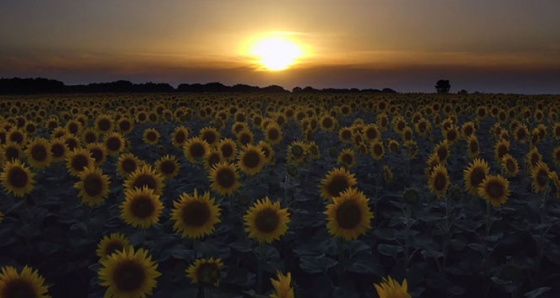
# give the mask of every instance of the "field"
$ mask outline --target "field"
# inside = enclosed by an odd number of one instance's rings
[[[56,297],[101,297],[106,294],[127,297],[268,297],[274,293],[298,297],[379,297],[374,285],[391,276],[400,284],[405,280],[411,297],[560,297],[560,180],[556,171],[560,166],[560,105],[559,96],[396,94],[241,94],[237,93],[50,95],[0,97],[0,268],[0,280],[29,266],[41,276],[28,274],[29,289]],[[290,274],[291,284],[277,274]]]

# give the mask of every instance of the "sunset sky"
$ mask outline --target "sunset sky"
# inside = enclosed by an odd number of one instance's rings
[[[0,77],[44,77],[60,80],[68,84],[112,81],[122,79],[134,82],[166,82],[176,86],[181,83],[203,83],[219,81],[227,85],[239,83],[262,86],[276,84],[291,90],[294,86],[322,88],[391,88],[403,92],[435,92],[434,85],[438,79],[450,79],[453,93],[463,89],[470,91],[517,93],[560,93],[560,0],[468,0],[284,0],[280,1],[254,0],[22,0],[0,0]],[[274,72],[264,69],[252,52],[256,43],[270,37],[282,38],[296,45],[302,54],[286,69]]]

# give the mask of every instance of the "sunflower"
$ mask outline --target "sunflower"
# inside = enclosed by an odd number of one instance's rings
[[[27,160],[32,167],[37,168],[43,168],[47,166],[52,162],[52,158],[50,144],[48,140],[43,138],[35,138],[27,145],[27,149],[25,151],[25,155],[27,156]]]
[[[105,138],[104,144],[107,149],[108,154],[113,155],[117,155],[121,152],[125,151],[125,150],[127,146],[126,140],[120,133],[116,132],[111,132],[113,133],[108,134]]]
[[[372,156],[375,160],[380,160],[383,158],[384,152],[384,147],[382,142],[380,141],[373,141],[370,146],[370,152]]]
[[[153,290],[157,284],[156,279],[162,274],[157,271],[158,264],[153,259],[146,250],[141,248],[135,251],[134,247],[129,247],[128,249],[122,250],[109,255],[104,259],[100,260],[101,267],[98,272],[101,286],[108,287],[104,297],[110,298],[125,297],[145,297],[152,294]]]
[[[505,174],[509,177],[513,177],[517,175],[519,171],[519,166],[517,160],[510,155],[511,154],[506,154],[502,157],[501,162],[503,169],[504,167]]]
[[[78,196],[80,197],[82,203],[91,206],[95,206],[101,204],[108,195],[109,193],[109,188],[110,180],[108,176],[103,174],[101,169],[93,167],[89,167],[91,168],[86,168],[78,174],[80,181],[75,183],[74,186],[79,192]]]
[[[17,197],[22,197],[32,191],[35,183],[34,178],[34,173],[29,170],[19,159],[13,159],[4,163],[2,171],[0,175],[0,180],[3,186],[7,193],[11,193]]]
[[[304,163],[306,159],[307,153],[306,146],[304,142],[300,141],[294,141],[288,146],[287,153],[287,159],[288,163],[299,164]]]
[[[520,124],[514,131],[514,137],[517,142],[521,144],[527,143],[529,140],[529,132],[527,126],[524,124]]]
[[[96,254],[100,259],[104,259],[115,252],[122,251],[131,247],[129,239],[121,233],[113,233],[108,236],[104,236],[97,246]]]
[[[238,168],[236,164],[224,162],[220,162],[212,167],[209,174],[209,178],[211,182],[211,188],[215,191],[219,193],[224,196],[229,196],[233,194],[241,185],[239,179]]]
[[[212,149],[205,159],[203,163],[204,167],[207,171],[209,170],[215,165],[222,161],[222,158],[220,152],[213,150]]]
[[[510,142],[504,139],[500,139],[495,145],[494,150],[495,159],[497,160],[501,160],[504,155],[508,153],[510,146]]]
[[[467,150],[469,157],[473,159],[478,157],[480,153],[480,149],[479,142],[477,136],[473,134],[467,138]]]
[[[234,160],[237,154],[237,145],[232,139],[228,138],[224,138],[219,141],[217,145],[217,149],[220,153],[223,160],[228,161]]]
[[[179,200],[173,203],[174,209],[172,210],[171,217],[175,222],[173,227],[175,231],[182,234],[182,237],[187,237],[196,239],[210,234],[214,232],[216,224],[220,223],[221,208],[215,203],[215,199],[210,197],[210,193],[206,192],[200,196],[195,188],[193,195],[186,193],[181,194]]]
[[[307,151],[310,157],[314,160],[315,160],[319,159],[321,155],[320,154],[319,148],[315,141],[310,141],[306,144],[307,148]]]
[[[154,128],[148,128],[144,130],[143,135],[143,142],[150,145],[154,145],[158,144],[160,137],[160,133]]]
[[[369,124],[363,128],[363,132],[362,133],[365,139],[371,142],[380,140],[381,136],[381,133],[377,124]]]
[[[270,164],[274,164],[275,160],[275,153],[273,148],[271,144],[265,141],[261,140],[257,145],[261,150],[263,153],[265,157],[265,162]]]
[[[355,240],[361,235],[366,233],[371,227],[371,221],[373,218],[373,214],[368,205],[369,199],[360,191],[352,188],[344,191],[338,196],[332,197],[332,202],[327,206],[327,210],[324,212],[327,216],[327,227],[330,234],[335,237],[341,237],[346,240]]]
[[[338,134],[340,142],[341,141],[345,143],[352,143],[353,141],[353,133],[351,127],[346,126],[341,128],[340,127]]]
[[[557,146],[553,149],[552,154],[552,159],[557,166],[560,166],[560,146]]]
[[[94,125],[95,129],[100,133],[108,133],[112,131],[114,127],[114,122],[111,116],[104,114],[102,114],[96,118]]]
[[[463,123],[463,125],[461,127],[461,135],[464,139],[468,139],[475,134],[475,130],[476,131],[474,122],[470,121]]]
[[[66,134],[65,136],[64,134],[64,141],[70,151],[71,151],[80,147],[80,140],[74,135],[70,134]]]
[[[236,135],[238,142],[241,146],[246,146],[252,144],[254,140],[254,136],[253,132],[248,129],[244,129]]]
[[[13,159],[21,159],[23,154],[22,150],[21,145],[18,144],[13,142],[8,142],[0,147],[0,152],[2,156],[0,157],[0,161],[9,161]]]
[[[338,125],[338,122],[335,117],[334,117],[330,115],[322,115],[319,121],[319,125],[322,131],[331,131],[335,130],[337,125]]]
[[[35,270],[28,266],[25,266],[19,274],[14,266],[6,266],[1,268],[0,277],[0,297],[12,298],[13,297],[23,297],[46,298],[50,297],[48,294],[48,286],[44,285],[45,279]]]
[[[325,199],[330,199],[337,196],[342,192],[348,188],[354,187],[357,183],[356,179],[354,174],[350,173],[347,169],[343,168],[335,168],[330,171],[321,181],[321,196]]]
[[[414,125],[416,133],[417,133],[422,136],[431,135],[432,127],[431,123],[426,119],[422,118]]]
[[[413,297],[408,293],[408,286],[406,278],[403,281],[400,285],[396,280],[389,276],[388,278],[383,278],[381,284],[374,284],[377,293],[380,298],[409,298]]]
[[[254,175],[261,171],[265,164],[266,159],[263,152],[257,146],[249,144],[248,146],[245,146],[239,154],[237,164],[240,169],[248,175]]]
[[[220,139],[221,136],[219,131],[215,128],[211,127],[205,127],[200,130],[200,133],[199,137],[203,140],[207,142],[210,146],[214,146]]]
[[[220,279],[220,272],[224,266],[222,262],[221,258],[201,258],[203,259],[198,259],[190,266],[186,270],[187,277],[190,279],[193,284],[199,284],[212,285],[218,288]]]
[[[280,143],[283,137],[283,133],[281,127],[275,122],[271,122],[266,128],[264,131],[265,139],[266,141],[272,145],[276,145],[276,144]]]
[[[120,206],[121,212],[121,218],[128,224],[134,227],[148,228],[159,221],[159,218],[163,210],[163,205],[160,200],[160,196],[153,191],[154,190],[145,186],[141,188],[126,189],[125,194],[125,199]]]
[[[184,144],[187,140],[189,135],[190,130],[186,127],[182,126],[177,126],[171,135],[172,145],[177,148],[182,148]]]
[[[83,128],[81,122],[73,119],[66,123],[65,128],[69,133],[77,135],[80,134]]]
[[[66,157],[66,166],[69,173],[73,176],[78,177],[79,173],[83,171],[86,168],[94,166],[95,161],[88,150],[84,148],[76,148],[68,153]]]
[[[450,184],[450,179],[446,167],[440,164],[439,164],[434,167],[429,176],[428,181],[428,187],[431,191],[435,193],[438,198],[444,197]]]
[[[94,160],[94,165],[98,167],[102,166],[106,161],[107,159],[107,151],[103,143],[92,143],[87,145],[86,144],[86,148],[90,153],[91,155]]]
[[[489,175],[483,180],[478,189],[478,194],[483,198],[493,205],[494,207],[498,207],[506,202],[508,198],[509,194],[509,181],[505,178],[499,175],[495,176]]]
[[[277,271],[277,279],[271,278],[271,282],[275,290],[275,292],[270,295],[269,298],[294,298],[294,290],[291,286],[291,273],[289,272],[285,275],[279,271]]]
[[[153,190],[154,194],[160,196],[162,192],[164,186],[163,177],[160,173],[156,172],[150,165],[142,165],[133,172],[128,176],[124,183],[125,189],[132,190],[136,188],[139,189],[146,187]]]
[[[8,131],[7,136],[7,142],[13,142],[23,146],[27,143],[27,134],[21,129],[17,128],[13,128]]]
[[[454,144],[459,138],[460,134],[458,129],[456,125],[452,124],[450,128],[443,131],[443,136],[448,143],[450,144]]]
[[[526,154],[526,160],[527,164],[529,167],[529,169],[531,169],[537,165],[541,160],[542,162],[542,154],[540,154],[537,148],[533,146],[530,151]]]
[[[64,161],[66,157],[67,152],[69,151],[67,146],[66,144],[62,138],[55,138],[50,140],[50,151],[52,158],[52,162],[57,162]]]
[[[478,194],[478,188],[480,184],[489,174],[490,169],[488,164],[485,160],[476,158],[478,159],[474,159],[464,171],[464,175],[465,187],[468,192],[474,195]]]
[[[84,144],[90,144],[95,143],[99,141],[99,134],[95,129],[91,128],[86,128],[81,134],[81,138]]]
[[[546,163],[539,161],[531,170],[532,184],[533,188],[536,193],[540,193],[544,192],[548,184],[549,180],[550,170]]]
[[[442,141],[434,147],[434,153],[437,155],[440,162],[441,163],[446,163],[450,155],[449,145],[450,143],[446,140],[444,140]]]
[[[245,230],[248,234],[249,238],[255,239],[260,243],[270,243],[274,240],[276,240],[286,233],[290,221],[289,217],[290,215],[287,208],[281,209],[279,202],[271,202],[269,198],[265,196],[265,198],[257,200],[244,216]]]
[[[126,117],[123,117],[117,121],[117,131],[124,135],[125,135],[133,131],[134,127],[134,123],[133,120]]]
[[[210,145],[199,137],[195,137],[188,139],[185,143],[183,147],[183,152],[188,161],[194,164],[202,162],[207,156],[210,152]]]
[[[355,166],[356,164],[356,160],[355,153],[352,149],[346,148],[339,153],[337,160],[339,165],[348,169],[349,169]]]
[[[413,140],[413,132],[411,128],[407,126],[407,127],[404,128],[402,134],[403,141],[409,141]]]
[[[125,154],[121,154],[118,159],[117,162],[117,169],[118,173],[124,177],[128,177],[131,173],[135,171],[143,165],[146,164],[142,161],[136,156],[131,153],[127,153]]]

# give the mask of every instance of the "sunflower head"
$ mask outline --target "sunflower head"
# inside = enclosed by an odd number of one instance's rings
[[[143,138],[144,143],[151,145],[154,145],[158,144],[160,138],[160,134],[159,131],[154,128],[147,128],[145,131],[144,129]]]
[[[396,280],[389,276],[388,278],[383,278],[381,283],[377,284],[374,284],[376,290],[380,298],[409,298],[413,297],[408,293],[408,286],[406,278],[400,285]]]
[[[183,150],[184,154],[188,161],[194,164],[201,163],[207,156],[210,152],[211,149],[208,143],[202,139],[198,137],[194,137],[187,140],[183,146]]]
[[[209,178],[211,182],[211,189],[219,193],[224,196],[229,196],[233,194],[240,187],[238,169],[236,164],[224,162],[220,162],[212,167],[209,174]]]
[[[113,132],[106,136],[105,139],[104,143],[106,148],[107,148],[108,153],[112,155],[117,155],[121,152],[126,150],[127,144],[125,139],[121,134],[117,132]]]
[[[260,243],[270,243],[274,240],[276,240],[286,233],[290,221],[289,216],[290,215],[287,208],[281,209],[279,202],[271,202],[269,198],[265,197],[264,199],[257,200],[244,216],[245,230],[248,234],[249,238],[255,239]]]
[[[181,194],[179,200],[173,203],[174,207],[171,217],[174,221],[174,230],[182,234],[182,237],[187,237],[196,239],[211,234],[215,229],[215,225],[220,222],[221,208],[215,203],[215,199],[210,197],[210,193],[199,194],[195,188],[193,195],[186,193]]]
[[[45,284],[45,279],[35,270],[30,267],[26,266],[18,273],[16,268],[11,266],[1,267],[0,276],[0,297],[29,297],[46,298],[50,297],[48,294],[48,288]]]
[[[66,164],[68,172],[73,176],[78,177],[79,173],[85,169],[93,166],[95,162],[91,154],[87,149],[83,148],[76,148],[67,154],[66,160]]]
[[[478,194],[487,201],[495,207],[499,207],[507,201],[509,194],[509,181],[505,178],[499,175],[495,176],[489,174],[478,187]]]
[[[274,288],[274,293],[270,294],[270,298],[294,298],[294,290],[291,286],[291,273],[289,272],[285,275],[278,270],[276,279],[272,278],[270,280]]]
[[[473,162],[472,161],[469,165],[464,171],[464,176],[465,186],[468,192],[474,195],[478,194],[478,187],[482,182],[489,174],[490,169],[488,164],[485,160],[476,158]]]
[[[177,126],[171,135],[172,145],[177,148],[181,148],[187,140],[189,136],[189,130],[187,127],[181,126]]]
[[[344,148],[340,153],[337,159],[339,165],[348,169],[353,168],[356,164],[356,159],[355,154],[353,150],[348,148]]]
[[[371,219],[373,219],[373,214],[370,209],[368,203],[369,201],[361,191],[352,188],[340,193],[339,196],[333,197],[332,202],[328,205],[325,213],[327,216],[327,227],[330,234],[335,237],[340,237],[346,240],[355,240],[361,235],[366,233],[371,227]]]
[[[437,197],[440,198],[444,197],[450,184],[450,180],[447,169],[444,165],[438,164],[432,170],[429,176],[428,183],[428,187],[432,192],[436,193]]]
[[[513,177],[517,175],[519,171],[519,166],[517,161],[514,157],[509,154],[506,154],[502,157],[501,162],[502,166],[505,172],[508,177]]]
[[[219,286],[220,277],[220,273],[224,266],[220,258],[205,258],[203,259],[197,259],[192,265],[187,268],[186,272],[187,276],[193,284],[200,284],[211,285],[217,287]]]
[[[263,152],[258,146],[249,144],[250,145],[245,146],[239,154],[237,163],[240,169],[244,172],[249,175],[254,175],[260,172],[265,165],[265,161],[266,159]]]
[[[116,252],[125,250],[131,246],[128,238],[120,233],[113,233],[108,236],[104,236],[97,246],[96,254],[99,258],[103,259]]]
[[[474,134],[470,136],[469,136],[467,140],[467,148],[469,157],[474,158],[478,157],[478,156],[480,153],[480,148],[478,138]]]
[[[64,161],[66,157],[67,152],[69,151],[67,146],[63,139],[61,138],[55,138],[50,140],[50,150],[53,161],[53,162],[57,162]]]
[[[17,197],[22,197],[32,191],[35,183],[34,178],[34,173],[29,170],[20,160],[16,159],[11,159],[13,160],[5,162],[2,171],[0,175],[0,180],[3,186],[7,193],[10,193]]]
[[[549,182],[549,176],[551,171],[550,170],[546,163],[539,161],[531,170],[532,184],[533,188],[536,193],[540,193],[544,192]]]
[[[31,141],[27,146],[26,152],[25,152],[28,158],[27,159],[30,165],[35,168],[42,168],[48,166],[52,160],[51,149],[49,141],[43,138],[36,138]]]
[[[153,190],[156,195],[161,195],[164,186],[163,177],[160,173],[156,172],[150,165],[142,165],[129,175],[124,184],[126,189],[140,189],[146,187]]]
[[[174,177],[177,176],[180,170],[180,166],[179,162],[176,157],[177,156],[171,155],[166,155],[157,160],[154,166],[156,171],[162,175],[165,179],[169,179]]]
[[[358,183],[354,175],[344,168],[335,168],[328,173],[325,178],[321,179],[321,194],[323,198],[327,200],[337,196],[344,191],[349,188],[353,187]]]
[[[108,176],[102,173],[101,169],[93,167],[85,168],[85,169],[77,175],[81,180],[73,185],[79,191],[78,195],[83,203],[90,206],[100,205],[109,194],[109,187],[110,181]]]
[[[127,189],[125,192],[125,199],[120,206],[121,212],[121,218],[128,224],[134,227],[147,228],[158,222],[163,209],[163,205],[160,200],[160,196],[154,193],[153,189],[143,186],[145,187],[139,188]]]
[[[137,250],[136,251],[133,246],[109,255],[100,261],[101,267],[98,272],[101,286],[108,287],[104,297],[145,297],[152,294],[153,290],[157,284],[156,279],[162,274],[157,271],[158,264],[154,262],[148,252],[142,248]]]
[[[384,152],[384,147],[382,142],[380,141],[373,141],[370,146],[372,146],[370,148],[371,154],[375,160],[380,160],[383,158]]]
[[[216,128],[212,127],[205,127],[200,130],[200,133],[199,137],[203,140],[207,142],[210,146],[214,146],[220,139],[221,136],[219,132]]]

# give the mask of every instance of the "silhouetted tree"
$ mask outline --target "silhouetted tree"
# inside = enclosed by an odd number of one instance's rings
[[[463,95],[469,94],[468,93],[468,91],[464,89],[461,90],[457,93]]]
[[[449,80],[438,80],[435,86],[437,93],[448,93],[451,87]]]

